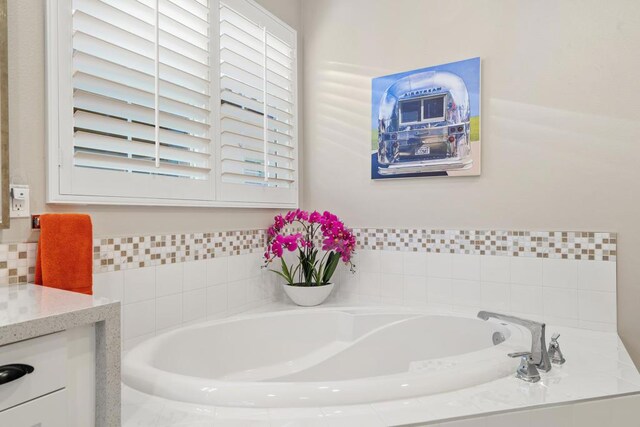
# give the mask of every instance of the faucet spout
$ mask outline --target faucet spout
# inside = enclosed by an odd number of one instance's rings
[[[526,328],[530,331],[532,337],[531,352],[531,358],[533,363],[542,371],[547,372],[551,370],[551,365],[546,345],[545,331],[546,325],[543,323],[508,315],[493,312],[481,311],[477,315],[477,317],[485,321],[492,318],[509,323],[522,326]]]

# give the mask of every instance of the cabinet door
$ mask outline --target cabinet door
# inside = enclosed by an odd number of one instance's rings
[[[67,427],[67,411],[66,392],[64,389],[0,412],[0,426],[23,427]]]

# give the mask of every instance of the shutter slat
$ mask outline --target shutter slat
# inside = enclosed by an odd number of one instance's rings
[[[221,21],[220,26],[221,35],[223,34],[236,42],[240,43],[246,47],[252,49],[257,54],[261,54],[263,48],[262,31],[257,35],[245,31],[234,24],[226,21]]]
[[[79,131],[74,134],[74,143],[75,147],[104,152],[105,156],[109,153],[115,154],[148,157],[153,158],[155,155],[155,145],[152,143],[148,143],[132,140],[90,133]],[[160,146],[160,157],[162,160],[171,161],[182,163],[182,166],[192,166],[202,168],[209,168],[209,155],[205,153],[201,153],[164,146]]]
[[[223,104],[221,107],[221,116],[244,122],[253,126],[261,128],[263,127],[263,115],[252,111],[240,108],[230,104]],[[290,137],[289,128],[285,128],[280,124],[276,124],[276,122],[268,118],[268,130],[285,137]]]
[[[155,118],[154,109],[131,103],[126,103],[119,100],[105,97],[80,90],[76,90],[74,94],[74,106],[77,108],[110,116],[119,117],[153,125]],[[160,112],[160,122],[166,127],[200,137],[208,137],[209,125],[180,117],[164,112]]]
[[[154,97],[152,93],[134,89],[116,82],[85,74],[80,72],[76,72],[73,79],[74,87],[78,89],[111,98],[152,108],[154,107]],[[161,97],[160,100],[160,110],[169,113],[187,118],[204,123],[208,122],[209,118],[209,111]]]
[[[74,0],[74,9],[81,9],[87,11],[88,9],[87,2],[95,3],[97,2],[107,4],[113,9],[121,12],[126,15],[140,20],[153,26],[155,22],[155,0],[141,0],[133,1],[111,0]],[[120,17],[112,22],[123,22]],[[108,16],[102,13],[97,16]]]
[[[220,12],[220,16],[221,28],[224,23],[231,24],[242,31],[255,38],[261,41],[263,34],[263,30],[257,25],[245,17],[224,5],[221,5]],[[225,32],[222,29],[221,33]]]
[[[263,103],[264,95],[263,91],[261,89],[250,86],[238,80],[231,76],[227,75],[223,75],[220,80],[221,86],[221,90],[228,90],[234,93],[247,98],[252,99],[262,104]]]
[[[221,63],[220,68],[221,75],[226,75],[233,76],[233,78],[259,91],[263,84],[263,80],[261,76],[258,76],[247,71],[242,69],[239,67],[227,62],[223,62],[225,63]]]
[[[145,124],[137,123],[83,111],[76,111],[74,114],[74,127],[83,130],[92,130],[101,133],[145,140],[153,141],[155,137],[155,131],[153,126]],[[160,129],[159,136],[160,142],[168,144],[192,149],[198,152],[209,153],[209,140],[164,129]]]
[[[76,10],[73,17],[74,27],[74,33],[80,32],[99,40],[105,41],[112,45],[125,47],[129,50],[139,55],[153,58],[155,50],[153,38],[150,40],[137,35],[110,23],[86,14],[80,10]]]
[[[293,58],[293,50],[291,46],[277,37],[271,34],[267,34],[267,43],[271,49],[278,52],[281,56],[291,61]]]
[[[83,73],[118,82],[130,87],[147,92],[153,92],[155,89],[154,77],[150,75],[95,57],[82,53],[76,53],[74,56],[74,62],[77,70]],[[209,109],[209,96],[171,82],[166,80],[160,80],[161,96],[169,98],[204,109]],[[180,75],[178,70],[172,70],[167,67],[163,76],[170,78],[180,83],[181,78],[184,79],[184,74]],[[201,80],[195,80],[190,86],[196,86],[200,84],[199,90],[208,90]]]
[[[269,58],[267,58],[267,69],[272,72],[279,75],[288,80],[292,80],[292,74],[291,70],[285,67]]]
[[[264,153],[264,143],[255,139],[244,137],[244,136],[228,132],[226,132],[221,135],[221,145],[254,152],[259,153]],[[273,144],[269,144],[268,153],[268,157],[272,158],[276,161],[292,162],[294,159],[290,155],[293,147],[287,147],[283,148]]]
[[[209,54],[208,50],[204,49],[163,30],[161,30],[159,35],[160,45],[167,48],[172,51],[177,51],[188,58],[206,65],[209,60]]]
[[[278,51],[271,46],[267,44],[267,57],[273,61],[277,63],[286,69],[291,71],[292,65],[292,60]]]
[[[169,17],[203,36],[208,38],[209,25],[205,14],[205,19],[196,15],[186,8],[184,8],[177,2],[166,0],[159,0],[158,4],[160,13]]]
[[[77,151],[74,157],[76,166],[118,171],[124,171],[153,174],[156,175],[165,175],[196,179],[207,179],[210,171],[210,168],[201,168],[185,166],[179,164],[163,163],[162,168],[156,168],[153,160],[134,158],[122,156],[107,155],[90,152]]]
[[[262,63],[263,57],[262,53],[241,41],[234,38],[228,34],[222,34],[220,40],[220,49],[227,49],[236,52],[241,52],[241,54],[250,60],[257,63]]]
[[[204,0],[201,3],[197,0],[172,0],[170,1],[195,16],[207,16],[209,12],[208,1]]]
[[[188,42],[193,45],[205,50],[208,50],[208,37],[196,31],[167,15],[160,12],[159,19],[160,30],[162,30],[172,34]]]
[[[235,67],[245,70],[250,73],[261,78],[263,74],[263,66],[237,53],[223,47],[220,52],[220,59],[221,63],[227,63],[231,64]]]
[[[223,89],[221,92],[221,101],[245,107],[258,112],[262,112],[264,104],[254,99],[251,99],[234,92],[228,89]]]

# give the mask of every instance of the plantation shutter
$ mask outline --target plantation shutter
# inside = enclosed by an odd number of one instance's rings
[[[297,117],[295,97],[296,62],[295,57],[295,32],[284,26],[258,7],[244,0],[229,0],[220,3],[220,128],[219,183],[220,195],[223,200],[277,202],[295,203],[297,199],[296,122]]]
[[[61,193],[110,197],[212,200],[214,195],[212,134],[219,130],[212,128],[212,98],[217,102],[217,83],[212,72],[211,39],[211,15],[208,0],[74,0],[67,2],[71,19],[71,57],[68,65],[61,64],[60,70],[69,67],[72,112],[68,110],[72,143],[69,147],[61,146],[61,166],[68,166],[60,176]],[[67,100],[61,96],[61,108]]]

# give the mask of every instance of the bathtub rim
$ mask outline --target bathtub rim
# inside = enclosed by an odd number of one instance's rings
[[[419,388],[428,388],[425,383],[435,378],[442,383],[452,371],[432,372],[420,372],[412,371],[393,374],[353,379],[306,382],[250,381],[227,381],[181,374],[154,367],[151,361],[160,343],[186,330],[200,329],[237,321],[276,316],[302,315],[306,312],[357,312],[371,314],[407,314],[413,316],[373,329],[370,333],[408,319],[421,316],[456,317],[482,321],[469,314],[417,308],[374,306],[322,306],[324,307],[297,308],[241,314],[225,318],[207,320],[168,331],[141,343],[126,354],[123,363],[122,382],[128,386],[141,392],[172,400],[209,405],[233,407],[302,407],[334,404],[335,397],[305,402],[295,401],[304,390],[323,389],[343,391],[358,389],[374,390],[394,384],[400,388],[413,380]],[[386,395],[363,399],[351,396],[341,401],[345,404],[356,404],[427,395],[452,391],[489,382],[515,372],[516,360],[507,361],[507,352],[528,350],[530,346],[529,332],[520,326],[508,324],[490,319],[489,322],[509,330],[510,336],[500,344],[466,353],[433,360],[446,360],[464,364],[465,369],[455,371],[459,376],[445,390],[420,393],[405,391],[391,397]],[[457,385],[466,374],[479,375],[484,379],[471,384]],[[269,390],[279,390],[278,401],[263,398],[270,395]],[[247,394],[264,397],[246,401],[241,398]],[[221,399],[215,394],[222,386],[227,396]],[[157,383],[158,379],[176,386],[169,389]],[[484,365],[484,369],[468,369],[475,365]]]

